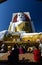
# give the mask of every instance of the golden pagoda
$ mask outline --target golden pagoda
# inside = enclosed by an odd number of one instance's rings
[[[4,43],[10,44],[11,45],[15,43],[20,43],[18,44],[24,43],[28,43],[28,40],[32,43],[38,42],[36,41],[39,40],[41,41],[42,39],[42,32],[37,33],[36,31],[35,33],[35,30],[33,22],[31,19],[30,14],[29,12],[19,12],[17,13],[13,13],[12,17],[12,21],[10,23],[8,30],[8,34],[9,35],[5,34],[3,39]]]

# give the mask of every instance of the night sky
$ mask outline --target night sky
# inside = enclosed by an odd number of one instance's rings
[[[9,26],[10,22],[12,18],[12,13],[13,13],[21,11],[26,12],[30,12],[31,18],[31,19],[33,22],[35,27],[35,31],[38,32],[42,32],[42,2],[41,2],[37,0],[7,0],[7,1],[0,4],[0,31],[5,30],[7,30]]]

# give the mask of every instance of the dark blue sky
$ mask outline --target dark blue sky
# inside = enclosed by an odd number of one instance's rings
[[[31,17],[31,18],[34,24],[36,32],[42,32],[42,2],[40,2],[36,0],[7,0],[7,1],[1,4],[0,5],[0,31],[5,30],[7,30],[9,26],[9,24],[12,18],[12,13],[21,11],[25,12],[23,11],[27,12],[26,11],[28,12],[29,10]]]

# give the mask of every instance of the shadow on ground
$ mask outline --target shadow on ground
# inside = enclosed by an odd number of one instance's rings
[[[16,62],[18,63],[11,63],[10,61],[10,63],[7,61],[0,61],[0,65],[21,65],[24,64],[22,65],[26,64],[24,65],[33,64],[41,64],[42,62],[37,62],[39,63],[35,62],[27,62],[30,60],[22,60],[20,61]]]

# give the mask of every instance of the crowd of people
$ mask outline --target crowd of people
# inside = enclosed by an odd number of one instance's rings
[[[19,60],[19,54],[28,53],[29,52],[33,52],[34,54],[34,60],[39,62],[41,57],[42,51],[42,43],[41,43],[38,45],[32,47],[28,47],[31,45],[27,46],[29,45],[25,46],[17,44],[14,44],[14,46],[9,48],[12,48],[8,50],[8,49],[7,45],[3,43],[0,48],[0,52],[5,52],[9,51],[10,55],[8,57],[8,61],[11,63],[17,63]]]
[[[25,46],[20,45],[19,47],[16,43],[14,46],[14,49],[12,49],[12,53],[11,51],[10,56],[8,56],[9,63],[10,62],[17,63],[19,59],[19,54],[29,53],[28,51],[27,53],[27,48],[25,48]],[[34,50],[32,51],[34,55],[34,58],[35,62],[40,62],[41,60],[41,49],[38,44],[37,46],[36,44],[36,47],[32,49]]]

